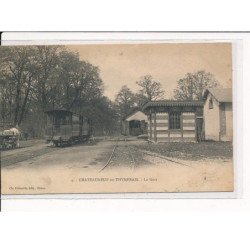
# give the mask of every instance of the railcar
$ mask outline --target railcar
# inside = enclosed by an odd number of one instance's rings
[[[17,147],[18,145],[18,140],[17,136],[13,135],[3,135],[1,132],[0,135],[0,149],[4,149],[2,150],[9,149],[13,149]]]
[[[7,149],[13,149],[19,147],[20,132],[19,130],[15,128],[12,128],[7,130],[1,131],[0,132],[0,149],[4,150]]]
[[[47,119],[45,132],[45,136],[47,143],[52,142],[55,146],[70,145],[80,142],[88,141],[90,137],[91,133],[91,128],[89,119],[81,115],[74,113],[70,111],[61,109],[51,110],[45,112]]]

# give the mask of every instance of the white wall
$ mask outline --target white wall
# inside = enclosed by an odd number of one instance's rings
[[[232,103],[226,103],[225,105],[226,121],[226,137],[228,141],[232,141],[233,135],[233,116],[232,107]]]
[[[204,105],[204,115],[205,133],[205,139],[208,140],[214,140],[218,141],[219,139],[220,124],[219,109],[219,103],[213,98],[210,93],[209,94]],[[213,101],[213,109],[209,109],[209,101],[211,97],[212,97]]]

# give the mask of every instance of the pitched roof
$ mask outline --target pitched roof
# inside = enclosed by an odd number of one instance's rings
[[[232,88],[209,88],[207,89],[206,89],[203,95],[204,100],[206,100],[208,93],[211,93],[215,99],[219,102],[232,102]]]
[[[141,111],[136,111],[126,117],[125,119],[126,121],[139,120],[139,121],[143,120],[147,121],[147,116]]]
[[[204,102],[202,101],[188,101],[170,100],[161,100],[159,101],[150,101],[145,104],[144,103],[143,110],[144,110],[150,107],[171,107],[175,106],[182,107],[192,107],[196,106],[203,107]]]

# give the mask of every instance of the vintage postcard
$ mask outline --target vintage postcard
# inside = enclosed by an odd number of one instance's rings
[[[141,43],[19,46],[0,46],[0,134],[2,195],[31,194],[70,194],[125,193],[221,192],[234,192],[233,151],[232,42],[192,42],[180,43],[176,42],[146,43]]]

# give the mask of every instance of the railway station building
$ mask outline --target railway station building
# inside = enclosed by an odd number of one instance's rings
[[[122,122],[122,134],[124,135],[139,136],[137,135],[147,134],[147,115],[141,111],[136,111],[126,117]]]
[[[165,100],[159,101],[150,101],[145,104],[143,108],[144,112],[147,114],[148,120],[148,137],[150,141],[157,142],[193,142],[200,141],[204,138],[203,123],[203,101],[187,101]]]
[[[232,141],[233,137],[233,121],[232,98],[232,88],[210,88],[205,90],[203,95],[204,101],[204,124],[205,138],[206,140],[221,141]]]

